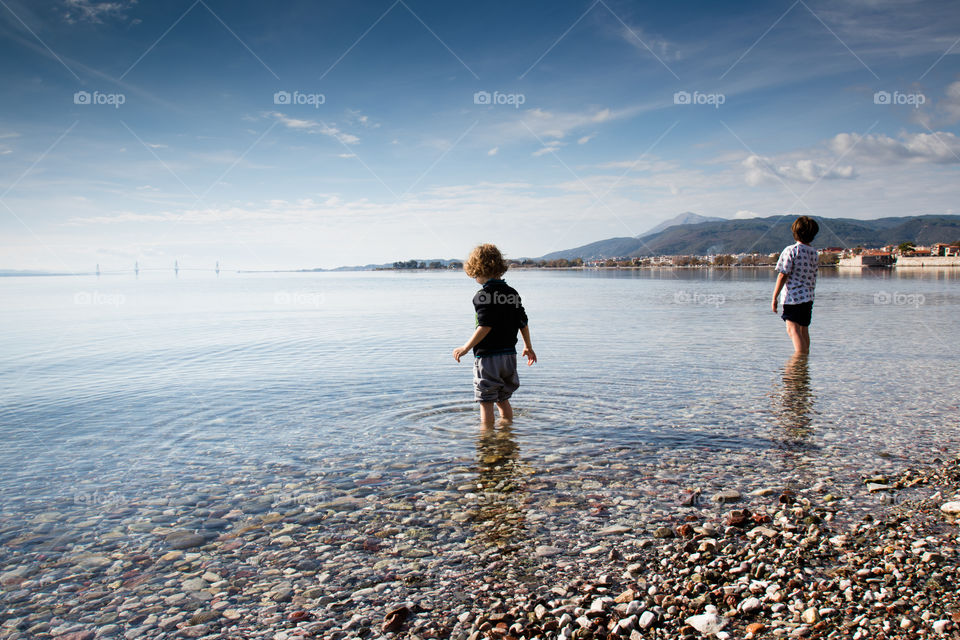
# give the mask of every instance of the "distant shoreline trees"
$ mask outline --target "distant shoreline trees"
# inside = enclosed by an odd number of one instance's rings
[[[680,255],[676,256],[642,257],[621,257],[586,261],[582,258],[542,260],[525,259],[509,261],[510,266],[516,268],[548,268],[553,269],[576,268],[618,268],[681,267],[705,267],[772,266],[776,264],[778,254],[766,254],[755,253],[738,255],[726,254],[711,256]],[[464,264],[459,261],[430,261],[407,260],[394,262],[392,268],[398,270],[461,270]],[[836,264],[836,256],[823,254],[820,261],[823,265]]]

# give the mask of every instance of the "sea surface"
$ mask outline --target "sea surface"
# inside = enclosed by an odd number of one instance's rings
[[[862,476],[922,464],[956,453],[960,438],[960,270],[822,270],[817,288],[808,361],[794,362],[782,321],[768,308],[774,275],[767,269],[683,270],[514,271],[505,278],[522,296],[539,362],[520,371],[521,387],[514,397],[516,420],[505,442],[491,443],[478,427],[469,357],[457,365],[450,353],[474,331],[473,281],[457,272],[230,273],[180,272],[92,276],[0,278],[0,542],[24,536],[34,522],[49,523],[57,513],[83,517],[121,510],[129,518],[142,506],[181,494],[227,494],[239,504],[303,476],[323,479],[327,488],[373,487],[354,495],[408,496],[483,476],[485,465],[503,458],[554,481],[531,493],[534,503],[560,491],[601,491],[610,469],[648,489],[631,497],[635,512],[663,510],[681,489],[734,487],[745,492],[767,485],[829,483],[839,495],[867,504],[881,499],[859,490]],[[14,562],[24,547],[0,549],[0,564]]]

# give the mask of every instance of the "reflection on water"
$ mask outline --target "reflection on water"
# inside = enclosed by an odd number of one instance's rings
[[[786,363],[783,369],[782,384],[776,402],[775,413],[779,424],[782,428],[786,444],[796,447],[803,447],[814,432],[811,426],[816,398],[815,394],[811,391],[809,363],[807,354],[794,354]]]
[[[505,426],[497,429],[482,429],[477,438],[477,505],[472,518],[478,544],[484,548],[496,547],[503,553],[514,552],[525,537],[525,503],[529,498],[525,485],[525,472],[516,438],[510,426]]]

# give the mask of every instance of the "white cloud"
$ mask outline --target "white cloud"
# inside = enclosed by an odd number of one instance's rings
[[[679,168],[674,164],[652,158],[640,158],[633,160],[612,161],[595,165],[601,169],[630,169],[635,171],[662,172]]]
[[[272,112],[267,115],[272,117],[285,126],[291,129],[304,131],[308,133],[317,133],[334,138],[345,144],[357,144],[360,140],[357,136],[342,131],[335,126],[325,123],[310,120],[293,118],[279,112]]]
[[[960,138],[949,132],[934,132],[932,133],[901,133],[898,139],[880,134],[861,135],[856,133],[842,133],[835,136],[830,142],[831,149],[838,154],[848,154],[865,162],[881,164],[923,163],[950,164],[960,163]]]
[[[734,219],[749,219],[753,218],[760,217],[759,214],[749,210],[738,210],[734,215]]]
[[[538,157],[543,155],[557,151],[561,146],[565,146],[561,142],[557,141],[551,141],[541,148],[531,154],[535,157]]]
[[[508,114],[508,119],[495,126],[492,133],[499,140],[517,140],[532,137],[561,139],[582,128],[595,129],[597,124],[605,124],[632,117],[640,113],[658,108],[656,103],[633,105],[623,109],[615,110],[608,108],[594,108],[579,112],[559,112],[536,108],[522,111],[515,116]],[[595,134],[589,134],[590,138]]]
[[[375,123],[371,121],[368,115],[364,114],[358,110],[352,109],[347,109],[347,120],[352,123],[356,123],[366,128],[373,128],[375,129],[381,127],[380,123]]]
[[[949,84],[945,91],[945,98],[938,102],[936,106],[944,115],[948,123],[952,124],[960,121],[960,80]]]
[[[487,151],[487,155],[489,156],[493,156],[497,154],[499,149],[499,147],[494,147]]]
[[[594,136],[595,135],[587,135],[580,137],[577,141],[578,144],[581,145],[585,144],[591,140]]]
[[[646,32],[640,27],[623,25],[620,31],[621,37],[629,44],[641,52],[648,55],[652,53],[662,60],[677,60],[682,58],[677,46],[664,38],[656,36]]]
[[[68,23],[84,21],[94,23],[102,23],[104,17],[123,18],[127,10],[135,4],[137,0],[128,0],[127,2],[115,1],[73,0],[64,0],[66,10],[63,16]]]
[[[849,165],[832,167],[807,159],[796,160],[791,164],[783,164],[775,165],[773,160],[759,155],[749,155],[741,164],[746,170],[745,178],[747,183],[752,186],[756,186],[768,180],[780,180],[805,183],[813,183],[821,180],[840,179],[852,179],[856,177],[856,173],[853,167]]]
[[[353,158],[357,157],[356,154],[352,153],[342,153],[338,154],[338,157],[343,158]]]
[[[594,122],[603,122],[609,120],[611,117],[611,112],[609,108],[605,108],[597,112],[591,119]]]

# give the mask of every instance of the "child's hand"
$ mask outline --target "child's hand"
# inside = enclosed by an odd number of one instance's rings
[[[775,296],[772,300],[771,308],[772,308],[773,313],[777,313],[778,301],[776,297]]]
[[[532,348],[524,348],[521,355],[522,357],[525,356],[528,358],[528,366],[532,366],[537,360],[537,357],[535,353]]]
[[[459,363],[461,357],[469,351],[469,349],[465,349],[462,347],[458,347],[453,350],[453,358]]]

